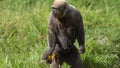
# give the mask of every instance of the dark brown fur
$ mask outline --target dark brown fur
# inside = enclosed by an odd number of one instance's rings
[[[85,52],[84,41],[85,39],[84,30],[82,18],[78,10],[75,10],[77,9],[69,5],[67,5],[66,9],[66,13],[64,17],[60,18],[55,17],[52,13],[51,13],[49,17],[48,28],[48,47],[44,53],[42,57],[42,60],[47,60],[47,58],[53,51],[56,55],[54,60],[52,64],[51,62],[51,67],[53,68],[57,68],[62,65],[63,61],[64,62],[68,63],[71,67],[69,68],[81,68],[82,66],[81,60],[80,57],[80,53],[83,53]],[[80,52],[79,51],[74,45],[74,43],[76,39],[77,39],[81,49],[80,48]]]

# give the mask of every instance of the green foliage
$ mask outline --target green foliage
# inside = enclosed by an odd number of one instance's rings
[[[49,68],[49,65],[45,64],[41,65],[39,63],[41,56],[43,52],[47,46],[47,38],[46,40],[47,32],[47,19],[50,12],[52,1],[50,0],[0,0],[0,68]],[[85,68],[119,68],[120,66],[120,8],[120,0],[67,0],[70,4],[74,5],[81,13],[82,14],[85,28],[86,36],[86,45],[85,43],[86,49],[86,53],[82,55],[81,56],[84,67]],[[63,68],[68,68],[68,64],[64,64]]]

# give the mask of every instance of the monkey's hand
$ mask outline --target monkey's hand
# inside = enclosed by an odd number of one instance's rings
[[[52,54],[48,56],[47,61],[48,63],[52,63],[52,62],[55,58],[55,53],[53,52]]]
[[[45,62],[49,63],[49,64],[53,61],[55,57],[55,53],[53,52],[52,54],[48,56],[46,60],[42,60],[41,59],[40,64],[43,64]]]
[[[41,60],[40,63],[41,64],[45,63],[47,61],[45,60]]]
[[[46,60],[42,60],[41,59],[40,64],[42,64],[46,62],[50,64],[52,62],[53,56],[51,55],[50,54]]]
[[[84,46],[80,46],[80,51],[79,52],[80,54],[84,54],[85,52],[85,47]]]

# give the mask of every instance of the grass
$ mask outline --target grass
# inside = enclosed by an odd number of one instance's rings
[[[45,64],[41,65],[38,64],[40,59],[43,52],[47,46],[47,42],[46,38],[47,34],[47,19],[51,9],[50,7],[53,1],[49,0],[0,0],[0,68],[49,68],[49,65]],[[84,67],[85,68],[119,68],[120,66],[120,8],[120,0],[67,0],[70,4],[74,5],[81,13],[82,14],[85,28],[86,36],[86,45],[85,43],[86,49],[86,53],[82,55],[81,56]],[[68,64],[64,64],[63,68],[68,68]],[[78,46],[77,42],[75,44]]]

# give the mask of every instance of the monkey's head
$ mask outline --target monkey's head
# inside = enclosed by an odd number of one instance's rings
[[[66,13],[66,10],[67,4],[65,0],[55,0],[52,5],[51,7],[52,9],[52,13],[56,18],[60,19],[64,17]]]

